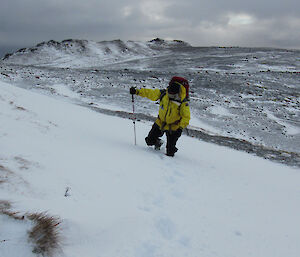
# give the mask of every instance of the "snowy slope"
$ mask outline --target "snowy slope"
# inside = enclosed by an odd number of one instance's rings
[[[179,151],[174,158],[170,158],[145,146],[144,138],[152,124],[137,123],[137,146],[133,146],[133,124],[128,120],[102,115],[64,101],[15,87],[9,84],[0,82],[0,187],[0,199],[11,202],[15,211],[22,213],[46,211],[61,218],[60,230],[63,237],[60,251],[54,256],[79,257],[85,256],[94,257],[206,256],[221,257],[241,256],[270,257],[298,257],[300,253],[299,239],[300,235],[300,170],[267,161],[250,155],[183,136],[178,143]],[[29,257],[34,256],[26,239],[27,225],[0,214],[0,257]]]
[[[5,63],[10,64],[33,65],[67,68],[75,68],[73,67],[84,68],[94,66],[101,66],[124,61],[136,60],[141,58],[152,57],[158,55],[163,55],[167,52],[169,48],[180,47],[187,47],[190,45],[181,41],[167,41],[159,39],[145,43],[137,41],[130,41],[124,42],[120,40],[107,41],[97,42],[89,40],[84,40],[68,39],[61,42],[51,40],[47,42],[38,43],[35,47],[27,48],[23,48],[12,54],[7,54],[3,59]]]
[[[22,49],[0,60],[0,79],[22,87],[36,89],[49,93],[53,92],[53,86],[62,84],[81,96],[80,100],[107,105],[112,104],[120,110],[131,110],[131,101],[128,101],[128,91],[131,86],[155,88],[166,88],[170,80],[174,75],[186,77],[190,83],[190,94],[192,115],[198,123],[191,124],[225,137],[245,140],[254,145],[272,149],[278,152],[289,152],[296,156],[300,155],[300,83],[300,51],[283,49],[250,48],[228,47],[193,47],[184,42],[158,40],[153,40],[149,42],[124,41],[118,40],[98,42],[70,39],[59,42],[53,41],[43,42],[32,47]],[[151,101],[139,99],[136,104],[136,111],[156,116],[156,107]],[[285,161],[289,162],[287,157]]]

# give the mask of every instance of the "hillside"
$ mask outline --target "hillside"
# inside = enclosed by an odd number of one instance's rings
[[[184,42],[176,40],[172,41],[167,41],[160,39],[155,39],[148,42],[130,41],[124,42],[120,40],[106,41],[97,42],[89,40],[66,39],[60,42],[52,40],[46,42],[42,42],[33,47],[20,49],[14,53],[7,54],[3,59],[7,64],[38,65],[43,66],[51,66],[67,68],[81,67],[101,66],[119,62],[143,58],[152,57],[168,53],[169,49],[186,47],[190,46]]]
[[[132,86],[164,89],[174,75],[182,76],[188,79],[190,83],[190,99],[193,121],[191,125],[206,131],[208,135],[215,135],[232,140],[242,140],[256,148],[261,146],[262,150],[260,156],[269,157],[268,149],[277,153],[282,160],[281,154],[289,156],[282,161],[291,165],[300,164],[300,96],[299,92],[300,56],[300,51],[296,50],[262,48],[216,47],[194,47],[182,41],[170,41],[158,39],[146,42],[124,41],[119,40],[98,42],[83,40],[68,39],[60,42],[53,41],[43,42],[33,47],[19,50],[0,61],[0,80],[25,88],[39,91],[44,94],[55,95],[59,94],[60,87],[67,88],[73,92],[71,97],[79,104],[94,104],[94,106],[105,106],[109,109],[131,112],[131,102],[128,98],[128,90]],[[149,101],[139,98],[136,102],[136,110],[139,114],[153,117],[157,115],[157,106]],[[290,159],[293,155],[296,162]]]
[[[300,225],[299,221],[300,177],[299,170],[265,160],[251,155],[184,136],[178,142],[179,151],[175,158],[165,157],[163,148],[159,153],[145,146],[144,138],[151,126],[148,122],[137,122],[137,147],[133,143],[133,126],[130,120],[103,115],[59,97],[51,97],[19,88],[0,81],[0,196],[0,211],[5,209],[4,203],[11,203],[10,212],[19,214],[47,212],[49,216],[58,217],[60,222],[56,227],[61,237],[60,248],[52,256],[77,257],[108,257],[194,256],[293,257],[299,257]],[[28,233],[34,224],[27,218],[16,220],[4,214],[0,214],[0,257],[34,257],[33,242],[28,243]]]

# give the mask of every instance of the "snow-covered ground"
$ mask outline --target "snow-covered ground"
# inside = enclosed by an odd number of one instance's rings
[[[159,152],[145,146],[144,139],[151,127],[150,123],[137,122],[137,146],[134,145],[133,125],[130,120],[103,115],[86,108],[75,105],[61,98],[48,96],[0,82],[0,201],[9,201],[12,205],[12,211],[22,213],[43,212],[60,217],[61,249],[53,256],[78,257],[159,257],[181,256],[231,257],[235,256],[252,257],[300,257],[300,173],[298,169],[274,163],[251,155],[184,136],[180,138],[178,145],[179,150],[174,159],[164,155],[164,148]],[[31,223],[24,220],[15,220],[5,215],[0,215],[0,257],[27,257],[38,256],[32,252],[32,245],[27,239]],[[215,108],[215,114],[225,110]]]
[[[131,102],[128,98],[128,91],[131,86],[155,88],[166,88],[172,76],[177,75],[186,77],[190,83],[191,108],[194,119],[192,125],[201,124],[201,129],[205,129],[212,133],[227,137],[244,140],[255,145],[262,145],[263,147],[299,155],[300,151],[300,86],[300,50],[262,48],[216,47],[194,47],[184,42],[159,40],[158,39],[147,42],[127,41],[118,40],[99,42],[71,39],[60,42],[52,41],[40,43],[33,47],[22,49],[0,60],[0,80],[26,88],[42,90],[47,94],[57,93],[62,85],[77,94],[77,101],[97,103],[99,105],[109,105],[118,110],[131,111]],[[136,111],[146,115],[156,116],[156,106],[148,100],[139,99],[136,103]]]

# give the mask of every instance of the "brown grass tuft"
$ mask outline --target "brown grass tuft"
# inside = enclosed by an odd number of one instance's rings
[[[0,214],[3,214],[8,216],[16,220],[22,220],[24,219],[24,215],[19,215],[19,213],[17,212],[10,211],[11,205],[11,203],[7,201],[3,200],[0,200]]]
[[[8,201],[0,200],[0,214],[7,215],[7,216],[16,220],[22,220],[26,221],[27,219],[33,222],[34,224],[33,228],[28,232],[29,242],[33,243],[33,253],[39,254],[43,256],[53,256],[56,251],[60,249],[61,238],[59,229],[59,225],[61,222],[59,218],[51,216],[46,213],[35,213],[31,214],[21,215],[17,212],[11,211],[11,203]]]
[[[35,223],[35,225],[32,230],[28,232],[30,241],[34,244],[34,248],[33,252],[39,254],[50,256],[52,256],[56,250],[60,249],[60,239],[59,226],[58,226],[61,222],[59,218],[57,217],[50,216],[46,213],[35,213],[26,215],[27,218]]]

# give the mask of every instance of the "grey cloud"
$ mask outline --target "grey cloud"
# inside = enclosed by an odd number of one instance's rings
[[[247,13],[255,15],[259,18],[264,18],[278,16],[282,16],[290,15],[299,17],[300,3],[298,0],[288,0],[283,2],[282,0],[276,0],[272,1],[262,0],[242,1],[238,0],[229,0],[225,1],[219,0],[211,0],[206,2],[195,0],[179,1],[173,0],[173,2],[170,6],[167,11],[168,15],[178,17],[179,19],[183,17],[187,17],[195,19],[199,19],[208,18],[213,19],[217,17],[222,14],[232,12],[241,13]]]
[[[290,47],[300,48],[300,39],[298,35],[300,19],[300,3],[295,0],[288,0],[283,2],[278,0],[269,1],[255,0],[250,1],[230,0],[226,1],[216,0],[205,1],[193,0],[180,1],[176,0],[129,0],[125,1],[93,0],[80,1],[76,0],[50,0],[46,1],[36,0],[3,0],[0,11],[0,47],[12,45],[29,46],[48,39],[61,40],[68,38],[76,38],[98,40],[108,40],[120,38],[124,40],[148,40],[154,37],[181,39],[196,45],[224,45]]]

